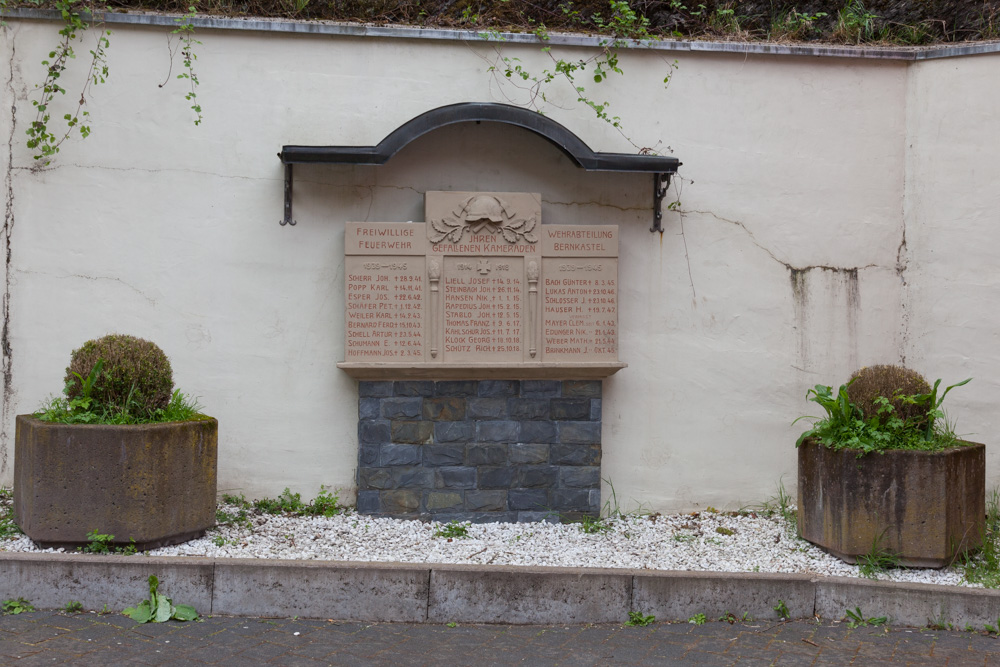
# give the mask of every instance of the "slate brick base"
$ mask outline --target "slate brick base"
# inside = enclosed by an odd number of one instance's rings
[[[601,381],[515,380],[359,382],[359,422],[358,511],[364,514],[405,518],[486,522],[558,521],[560,517],[598,516],[600,508],[601,421]]]

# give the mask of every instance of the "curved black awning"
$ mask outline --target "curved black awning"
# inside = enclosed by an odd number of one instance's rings
[[[575,165],[588,171],[601,171],[649,173],[654,175],[654,223],[651,231],[661,231],[661,204],[671,175],[675,173],[681,164],[677,158],[651,154],[633,154],[596,152],[565,126],[537,112],[510,105],[497,103],[459,103],[430,110],[403,124],[374,146],[319,146],[285,145],[278,155],[285,167],[285,215],[280,224],[295,224],[291,214],[292,164],[331,164],[382,165],[412,141],[439,128],[467,122],[491,122],[515,126],[530,131],[544,139],[564,153]]]
[[[511,105],[495,103],[459,103],[430,110],[414,118],[396,129],[375,146],[312,146],[284,145],[279,156],[284,164],[307,164],[311,163],[375,165],[382,165],[413,140],[442,127],[469,122],[492,122],[519,127],[532,132],[546,140],[560,150],[579,167],[589,171],[607,171],[661,173],[675,173],[680,163],[677,158],[648,154],[603,153],[593,151],[578,137],[563,125],[540,113]]]

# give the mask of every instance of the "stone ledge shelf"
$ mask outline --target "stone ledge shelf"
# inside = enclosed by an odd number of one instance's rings
[[[572,380],[601,379],[609,376],[626,367],[627,362],[572,363],[559,362],[487,364],[421,362],[404,363],[341,362],[336,365],[353,378],[361,380],[390,380],[423,379],[452,380],[487,379],[492,380],[551,379]]]

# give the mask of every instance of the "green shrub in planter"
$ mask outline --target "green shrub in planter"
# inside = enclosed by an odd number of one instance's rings
[[[43,421],[67,423],[122,424],[157,423],[194,420],[201,417],[197,401],[174,389],[170,362],[164,352],[153,342],[127,335],[113,334],[89,341],[73,352],[65,378],[64,397],[51,398],[34,416]]]

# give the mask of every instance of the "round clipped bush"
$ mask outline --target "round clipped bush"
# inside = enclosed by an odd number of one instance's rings
[[[917,372],[900,366],[890,365],[875,365],[860,369],[853,374],[847,390],[850,401],[861,410],[866,419],[878,415],[880,404],[876,399],[884,397],[890,400],[895,415],[905,420],[923,421],[930,406],[904,403],[897,397],[929,393],[932,389],[925,379]],[[890,415],[884,412],[880,417],[880,422],[884,422]]]
[[[66,370],[67,393],[70,399],[80,397],[83,390],[83,381],[88,378],[98,361],[103,361],[103,366],[93,385],[90,396],[95,402],[111,410],[128,412],[143,411],[149,412],[166,407],[170,401],[173,389],[172,370],[167,356],[155,343],[128,335],[111,334],[95,340],[88,341],[72,353],[70,366]]]

